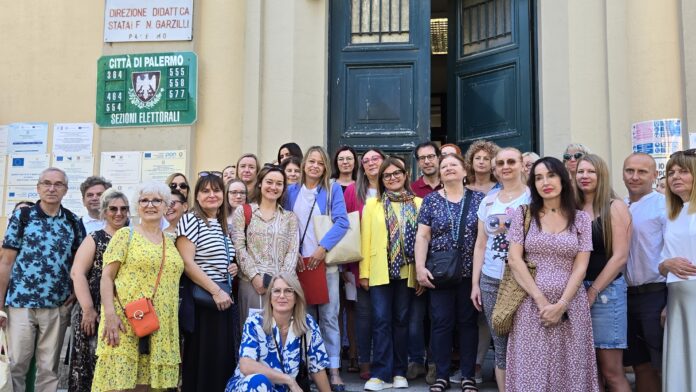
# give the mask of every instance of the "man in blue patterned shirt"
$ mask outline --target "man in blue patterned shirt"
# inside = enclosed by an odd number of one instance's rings
[[[48,168],[41,173],[37,186],[40,199],[31,209],[16,210],[10,218],[3,245],[3,251],[0,260],[0,310],[7,311],[6,315],[0,314],[0,328],[7,324],[10,347],[12,380],[15,391],[24,391],[27,371],[32,357],[35,352],[37,368],[36,391],[56,391],[58,386],[58,371],[60,352],[69,317],[69,309],[74,300],[71,290],[69,274],[74,254],[84,235],[74,214],[60,205],[68,189],[68,180],[65,172],[56,168]]]

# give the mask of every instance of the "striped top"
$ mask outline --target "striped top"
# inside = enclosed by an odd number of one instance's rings
[[[198,265],[212,280],[220,282],[227,282],[227,268],[229,263],[225,246],[225,237],[219,222],[215,219],[208,219],[208,224],[203,220],[197,217],[192,213],[186,213],[180,219],[177,226],[177,236],[183,236],[190,240],[196,247],[194,260]],[[235,248],[228,239],[229,256],[230,260],[235,257]]]

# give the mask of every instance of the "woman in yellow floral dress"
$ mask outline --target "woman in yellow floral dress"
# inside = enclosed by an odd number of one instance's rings
[[[104,264],[101,283],[102,309],[99,330],[100,339],[96,352],[98,359],[92,386],[94,391],[116,391],[127,390],[146,391],[152,389],[172,388],[177,386],[179,375],[178,289],[180,277],[183,271],[183,262],[172,240],[164,235],[160,227],[160,221],[170,202],[171,194],[166,185],[154,182],[142,184],[136,193],[135,198],[141,223],[131,228],[123,228],[116,232],[103,256]],[[123,306],[144,296],[151,297],[153,292],[164,251],[165,259],[160,282],[153,302],[160,324],[160,329],[149,336],[149,355],[139,348],[139,338],[135,336],[125,317]]]

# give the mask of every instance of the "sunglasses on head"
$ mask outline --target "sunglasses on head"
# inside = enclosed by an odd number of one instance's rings
[[[172,184],[169,184],[170,190],[171,188],[173,190],[178,188],[184,190],[190,189],[189,188],[188,184],[184,183],[178,183],[180,184],[174,183],[170,183]]]
[[[581,152],[577,152],[573,154],[568,153],[564,153],[563,155],[563,159],[566,161],[572,159],[570,158],[575,158],[573,159],[578,160],[584,156],[585,154]]]
[[[214,176],[221,177],[223,176],[222,172],[218,171],[202,171],[198,173],[199,178],[200,177],[205,177],[213,175]]]
[[[271,163],[268,163],[264,164],[263,168],[277,170],[283,170],[281,165],[279,165]]]
[[[696,148],[691,148],[693,149],[682,150],[684,151],[678,151],[670,155],[670,159],[671,158],[679,154],[682,154],[686,156],[696,156]]]

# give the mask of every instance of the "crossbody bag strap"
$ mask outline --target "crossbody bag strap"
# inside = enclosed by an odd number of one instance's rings
[[[313,211],[314,207],[316,204],[316,196],[310,209],[310,213],[308,217],[301,240],[300,245],[300,253],[303,245],[303,244],[311,218]]]
[[[164,234],[162,231],[162,259],[160,265],[159,271],[157,277],[156,283],[153,290],[153,294],[151,299],[154,299],[160,282],[160,280],[165,262],[166,256],[166,243]]]
[[[472,191],[465,188],[464,203],[462,212],[459,224],[459,230],[458,247],[461,248],[463,244],[463,239],[465,236],[466,227],[466,223],[468,212],[471,202],[472,195]]]
[[[231,289],[232,283],[231,275],[229,272],[229,267],[231,263],[231,259],[230,254],[228,240],[229,242],[229,238],[223,234],[223,238],[225,246],[226,257],[228,262],[227,266],[228,266],[227,274],[227,278],[228,284]]]

